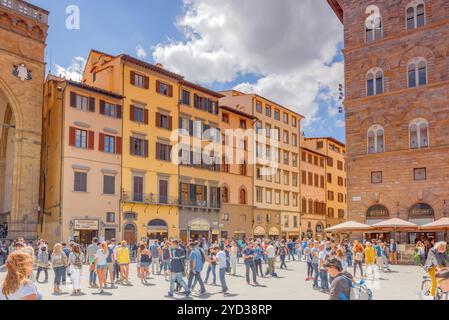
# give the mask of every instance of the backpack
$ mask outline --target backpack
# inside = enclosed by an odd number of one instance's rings
[[[74,266],[78,268],[79,269],[83,268],[82,267],[82,264],[80,256],[82,255],[80,254],[75,254],[75,257]]]
[[[279,247],[279,255],[286,255],[286,252],[285,247],[281,246],[283,247]]]
[[[350,279],[343,275],[341,276],[349,283],[351,287],[349,300],[373,300],[373,295],[372,291],[368,288],[363,280],[358,283]]]

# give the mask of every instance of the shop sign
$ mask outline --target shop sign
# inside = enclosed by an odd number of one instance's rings
[[[196,220],[198,221],[193,221],[190,225],[190,230],[199,231],[209,231],[210,229],[210,225],[206,222],[208,221],[200,220]]]
[[[366,213],[367,218],[370,217],[388,217],[389,215],[388,209],[385,207],[381,205],[374,205],[367,210],[367,215]]]
[[[434,215],[434,211],[432,207],[426,204],[416,204],[410,208],[409,215],[412,217],[433,217]]]
[[[278,236],[279,234],[279,230],[277,228],[273,227],[269,230],[269,235],[272,236]]]
[[[97,220],[75,220],[74,223],[74,229],[77,230],[99,230],[99,221]]]
[[[221,233],[220,232],[219,229],[214,228],[213,230],[212,228],[212,233],[213,235],[217,235]]]
[[[265,235],[266,233],[264,228],[259,226],[255,228],[254,231],[254,235]]]

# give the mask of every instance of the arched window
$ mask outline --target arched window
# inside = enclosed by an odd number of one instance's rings
[[[406,9],[406,26],[407,30],[411,30],[425,25],[425,6],[423,1],[421,0],[415,0],[408,5]]]
[[[378,125],[374,125],[369,128],[368,133],[368,153],[370,154],[379,153],[383,153],[385,150],[385,138],[384,129],[382,126]]]
[[[373,41],[380,40],[383,38],[382,19],[383,18],[379,15],[371,14],[365,21],[365,25],[366,43],[369,43]]]
[[[378,94],[382,94],[384,91],[384,78],[382,69],[378,68],[374,68],[370,70],[369,70],[366,77],[367,85],[367,96],[373,96]]]
[[[419,148],[425,148],[429,146],[429,125],[427,120],[420,118],[413,120],[410,124],[409,128],[410,136],[410,148],[414,149]]]
[[[224,203],[228,203],[229,201],[229,191],[228,187],[223,187],[222,190],[222,202]]]
[[[241,188],[239,192],[239,203],[241,204],[245,204],[247,203],[246,194],[246,190],[243,188]]]
[[[421,86],[426,85],[428,81],[427,78],[427,63],[425,59],[423,58],[413,58],[408,65],[408,86],[409,88],[413,88],[417,86]]]

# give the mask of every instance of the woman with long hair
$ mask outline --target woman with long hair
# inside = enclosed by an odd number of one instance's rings
[[[54,286],[54,293],[60,293],[61,291],[60,286],[63,276],[64,271],[65,273],[65,268],[67,264],[67,258],[65,254],[62,249],[63,249],[62,245],[60,243],[56,243],[54,246],[52,255],[51,256],[52,267],[54,271],[55,275]]]
[[[99,280],[99,292],[100,294],[104,292],[104,287],[106,287],[107,273],[107,258],[109,253],[107,244],[106,242],[102,242],[95,256],[95,264],[97,273]]]
[[[120,247],[117,252],[117,258],[120,268],[120,281],[123,286],[125,280],[128,284],[129,283],[128,278],[129,271],[130,257],[129,249],[127,247],[127,241],[123,240]]]
[[[0,300],[42,300],[42,294],[38,291],[36,285],[29,279],[32,275],[33,271],[34,258],[27,253],[19,250],[10,254],[6,262],[7,273],[2,286],[2,290],[0,292]]]
[[[78,244],[74,244],[72,248],[72,252],[70,254],[68,259],[69,263],[69,268],[72,282],[73,286],[73,294],[78,295],[81,291],[81,277],[83,261],[84,261],[84,256]]]
[[[141,279],[141,283],[146,285],[147,281],[147,277],[149,276],[149,267],[151,263],[151,256],[150,252],[146,247],[145,243],[141,242],[139,249],[140,255],[140,272],[139,276]]]

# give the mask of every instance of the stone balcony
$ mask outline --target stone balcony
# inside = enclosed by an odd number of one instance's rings
[[[32,19],[36,20],[46,25],[48,24],[48,16],[49,12],[45,10],[33,5],[21,0],[0,0],[0,9],[7,8],[5,9],[10,10]]]

